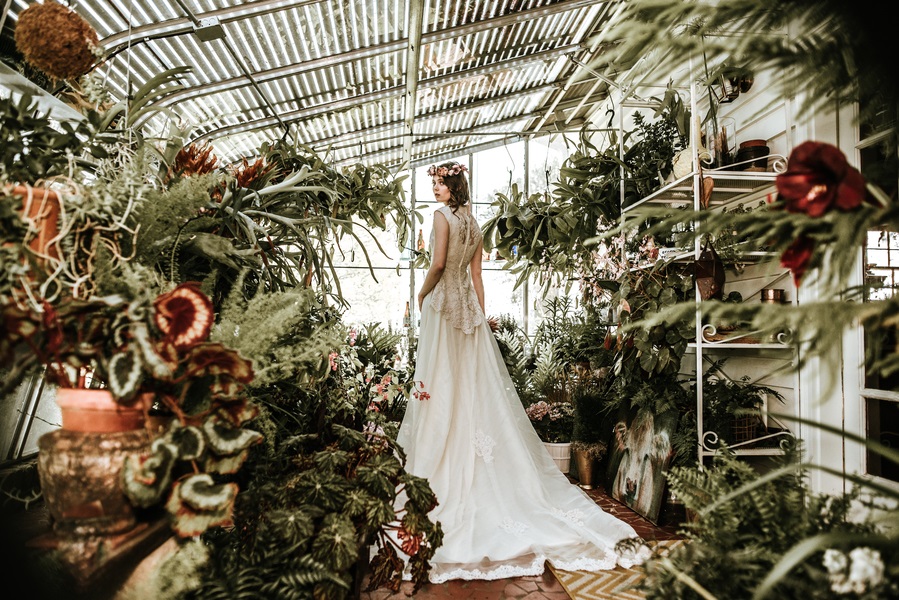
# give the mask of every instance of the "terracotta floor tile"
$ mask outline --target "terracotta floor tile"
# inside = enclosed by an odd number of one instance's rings
[[[468,581],[454,580],[441,584],[426,584],[413,596],[417,600],[461,599],[474,600],[566,600],[570,598],[548,567],[543,575],[513,578],[493,581]],[[584,490],[603,510],[630,524],[638,534],[648,541],[682,539],[677,533],[680,523],[664,521],[661,515],[659,525],[654,524],[629,508],[608,496],[602,486],[591,490]],[[381,589],[362,593],[359,600],[406,600],[412,596],[412,582],[404,582],[399,593],[393,594],[388,590]]]

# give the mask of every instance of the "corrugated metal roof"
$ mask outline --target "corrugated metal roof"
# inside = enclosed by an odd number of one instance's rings
[[[335,163],[376,162],[397,166],[404,161],[404,142],[411,132],[411,161],[419,164],[518,139],[540,130],[576,129],[607,94],[607,85],[575,63],[588,63],[598,48],[597,37],[617,10],[620,1],[574,0],[252,0],[79,0],[71,6],[96,28],[107,57],[99,68],[113,93],[121,97],[165,69],[185,65],[193,68],[179,80],[186,88],[167,97],[163,103],[193,128],[190,140],[211,143],[221,161],[232,162],[255,155],[261,143],[284,137],[311,146]],[[8,47],[17,16],[30,2],[11,0],[2,33]],[[421,34],[418,48],[409,32],[413,8],[421,12]],[[415,89],[414,115],[407,115],[406,93]],[[408,57],[418,58],[417,71],[407,70]]]

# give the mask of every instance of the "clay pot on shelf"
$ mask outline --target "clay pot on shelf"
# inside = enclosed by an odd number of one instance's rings
[[[38,470],[43,495],[53,522],[53,532],[63,537],[99,536],[123,533],[133,528],[138,519],[122,488],[121,472],[126,456],[138,457],[150,452],[150,437],[144,425],[143,408],[140,404],[133,407],[119,405],[107,390],[60,388],[56,399],[63,416],[63,427],[39,438]]]
[[[9,194],[22,198],[21,213],[23,218],[30,222],[33,228],[32,235],[28,240],[28,247],[39,256],[49,256],[54,259],[58,258],[57,248],[51,244],[59,234],[59,226],[58,222],[60,211],[59,197],[55,191],[24,185],[19,185],[7,190]]]
[[[768,164],[767,158],[770,153],[770,149],[767,145],[766,140],[749,140],[741,143],[735,157],[735,169],[739,170],[754,171],[766,171]],[[751,160],[753,162],[746,162]]]

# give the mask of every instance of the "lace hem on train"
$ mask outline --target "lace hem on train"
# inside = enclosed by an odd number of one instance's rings
[[[493,580],[540,575],[545,572],[547,562],[551,564],[554,569],[565,571],[584,571],[591,572],[612,570],[618,567],[628,569],[645,561],[646,555],[639,554],[630,559],[620,556],[610,556],[606,559],[580,558],[569,560],[554,559],[550,556],[544,555],[536,556],[530,563],[522,565],[506,564],[498,564],[490,568],[458,568],[441,571],[432,570],[429,574],[429,579],[431,583],[437,584],[456,579],[468,581],[479,580]],[[403,580],[411,580],[411,574],[407,568],[403,576]]]

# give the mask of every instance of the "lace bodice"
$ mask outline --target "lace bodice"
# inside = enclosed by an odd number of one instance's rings
[[[449,226],[449,237],[445,269],[442,276],[431,293],[431,305],[439,312],[455,327],[467,334],[473,333],[476,327],[481,324],[483,317],[470,277],[469,264],[482,239],[481,231],[469,208],[461,208],[454,214],[450,207],[444,206],[438,209],[447,219]],[[432,249],[434,245],[434,233],[432,229],[430,244]]]

